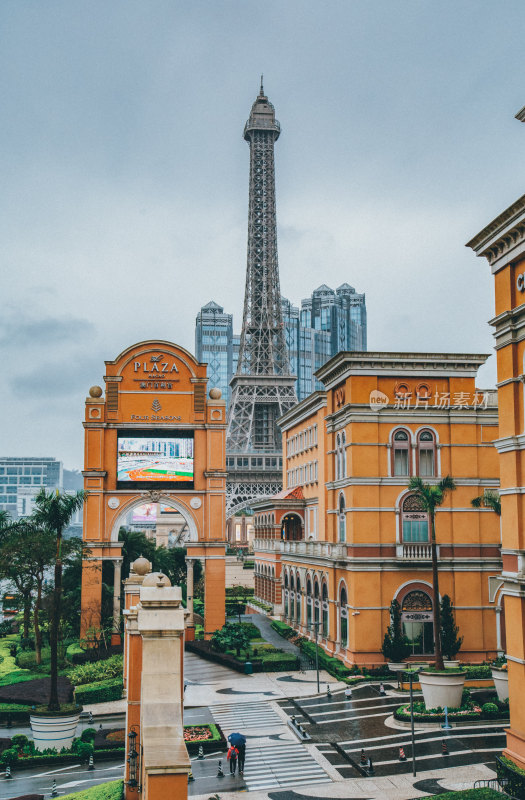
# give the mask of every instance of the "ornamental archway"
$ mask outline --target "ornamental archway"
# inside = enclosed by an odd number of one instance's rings
[[[118,540],[119,525],[126,513],[141,504],[162,504],[173,509],[173,516],[181,515],[187,523],[188,582],[191,586],[193,560],[197,558],[203,562],[205,578],[204,624],[206,637],[224,624],[225,594],[224,566],[225,548],[225,441],[226,413],[220,390],[212,388],[207,397],[206,365],[198,363],[190,353],[178,345],[164,341],[145,341],[129,347],[114,360],[105,362],[105,395],[100,387],[91,387],[85,410],[85,453],[84,486],[88,493],[84,509],[83,539],[90,551],[83,564],[81,636],[90,628],[100,626],[102,575],[101,565],[104,560],[114,561],[114,637],[119,633],[118,616],[120,589],[121,544]]]

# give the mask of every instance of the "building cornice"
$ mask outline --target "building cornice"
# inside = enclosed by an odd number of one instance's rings
[[[277,421],[281,430],[286,431],[322,408],[327,406],[327,401],[326,392],[322,391],[316,391],[309,395],[303,400],[283,415]]]
[[[493,274],[505,266],[509,261],[525,253],[525,195],[523,195],[499,215],[466,244],[480,257],[485,257],[491,266]]]
[[[423,353],[413,352],[356,352],[344,351],[337,354],[316,371],[315,375],[329,390],[348,377],[356,375],[360,376],[365,375],[398,376],[423,375],[428,372],[435,378],[455,376],[460,377],[475,377],[479,368],[490,358],[488,354]]]

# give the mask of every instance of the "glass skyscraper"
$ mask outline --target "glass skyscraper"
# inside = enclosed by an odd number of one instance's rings
[[[297,376],[296,391],[299,402],[315,390],[323,388],[313,375],[330,357],[341,351],[367,351],[367,326],[365,294],[358,294],[349,284],[344,283],[334,291],[324,284],[314,291],[311,297],[301,301],[301,307],[294,306],[288,299],[282,297],[282,310],[285,333],[292,373]],[[232,314],[224,314],[224,309],[213,301],[201,308],[196,320],[196,355],[199,361],[208,363],[209,387],[216,386],[222,390],[223,396],[229,403],[230,396],[229,383],[236,369],[239,349],[239,335],[233,334]]]
[[[229,383],[236,367],[237,358],[234,359],[233,331],[232,322],[233,318],[231,314],[224,314],[224,308],[212,301],[202,307],[196,319],[195,342],[196,357],[200,361],[208,364],[207,372],[209,381],[209,388],[216,387],[220,388],[224,399],[229,403],[230,397]],[[236,353],[238,357],[238,342]]]

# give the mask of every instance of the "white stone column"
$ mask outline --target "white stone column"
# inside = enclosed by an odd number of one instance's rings
[[[114,565],[114,585],[113,608],[113,627],[112,632],[113,636],[120,636],[120,601],[121,579],[121,573],[122,559],[116,559],[113,561]]]
[[[502,610],[500,606],[495,607],[496,617],[496,629],[497,643],[496,647],[498,655],[503,654],[501,638],[501,612]]]
[[[188,614],[187,621],[187,627],[194,627],[194,614],[193,603],[194,581],[194,559],[190,558],[186,558],[187,572],[187,610]]]

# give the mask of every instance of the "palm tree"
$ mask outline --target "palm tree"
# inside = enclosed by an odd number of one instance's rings
[[[432,485],[424,483],[420,477],[411,477],[408,488],[415,493],[420,499],[429,516],[431,533],[431,549],[433,584],[433,598],[435,642],[435,666],[439,671],[444,669],[440,632],[441,631],[439,586],[435,523],[435,516],[436,508],[442,505],[447,493],[456,489],[456,485],[452,477],[447,475],[439,483]]]
[[[498,492],[490,490],[486,490],[483,494],[472,499],[470,504],[475,508],[480,508],[483,506],[491,509],[499,516],[501,516],[501,499]]]
[[[42,488],[34,500],[36,508],[33,517],[35,523],[44,527],[54,534],[56,541],[56,549],[54,573],[54,585],[50,634],[51,666],[51,677],[50,696],[48,706],[49,711],[60,711],[58,696],[58,639],[61,614],[62,574],[62,542],[63,532],[70,522],[75,512],[82,507],[87,495],[86,491],[79,491],[74,494],[62,493],[58,490],[49,492]]]

